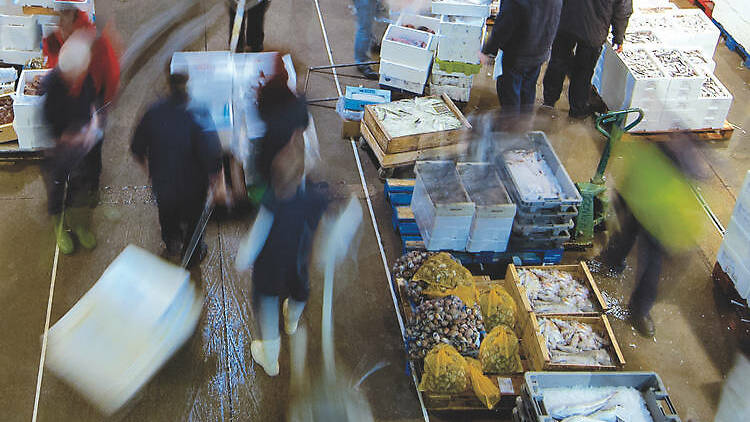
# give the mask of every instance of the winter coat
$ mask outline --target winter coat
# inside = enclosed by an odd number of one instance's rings
[[[492,30],[491,36],[482,49],[483,54],[496,54],[499,50],[503,50],[503,66],[508,67],[514,66],[523,67],[531,67],[540,65],[549,58],[552,44],[556,34],[560,18],[563,0],[504,0],[501,4],[501,8]]]
[[[592,47],[599,47],[604,43],[611,28],[613,36],[613,43],[617,45],[622,44],[629,19],[633,11],[632,0],[565,0],[563,6],[560,20],[559,31],[572,35],[583,42]]]

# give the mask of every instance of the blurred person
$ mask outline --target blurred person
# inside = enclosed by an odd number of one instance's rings
[[[103,104],[104,96],[96,88],[93,76],[89,70],[92,57],[92,46],[95,36],[87,31],[75,31],[61,48],[57,66],[49,73],[43,82],[43,89],[46,94],[43,107],[43,115],[50,128],[54,144],[46,153],[46,159],[42,166],[48,197],[48,211],[54,218],[56,239],[61,252],[68,254],[73,253],[75,248],[73,240],[66,228],[71,227],[81,246],[89,250],[96,246],[96,238],[90,230],[92,209],[97,205],[101,169],[102,135],[100,117],[95,110]]]
[[[356,63],[365,63],[371,61],[368,52],[374,49],[379,53],[379,46],[373,42],[373,24],[377,7],[377,0],[353,0],[356,9],[357,27],[355,32],[354,47],[354,58]],[[379,79],[379,75],[369,64],[361,64],[357,66],[358,71],[368,79],[375,80]]]
[[[188,110],[187,75],[183,74],[169,75],[169,96],[153,104],[143,116],[135,131],[130,148],[138,163],[148,170],[157,202],[159,219],[166,257],[173,258],[186,253],[188,245],[206,204],[209,188],[213,190],[215,203],[226,199],[222,160],[222,149],[217,133],[211,128],[202,127],[198,121],[206,121],[198,117],[194,113],[208,113],[202,110]],[[207,246],[201,236],[196,251],[196,255],[190,261],[191,266],[201,262],[207,253]]]
[[[279,371],[278,360],[281,342],[279,330],[279,300],[282,299],[285,332],[290,335],[295,333],[310,292],[308,271],[313,235],[328,204],[326,196],[317,185],[305,180],[305,146],[303,132],[310,122],[305,97],[294,95],[287,85],[287,76],[278,54],[275,75],[258,91],[258,112],[266,127],[266,133],[258,145],[256,166],[261,178],[268,183],[256,220],[238,250],[235,266],[240,272],[252,268],[253,302],[257,312],[260,329],[260,339],[251,341],[251,353],[254,361],[261,365],[269,376],[276,376]]]
[[[112,40],[106,29],[99,33],[96,27],[91,21],[87,13],[71,5],[65,5],[60,12],[59,23],[59,29],[43,39],[43,55],[46,59],[46,67],[53,68],[57,65],[61,49],[65,42],[73,33],[78,32],[86,33],[93,38],[91,57],[88,70],[92,78],[97,93],[102,99],[103,103],[111,102],[115,97],[119,88],[120,68],[118,59],[113,46]]]
[[[621,52],[625,33],[632,10],[632,0],[567,0],[563,6],[558,30],[552,48],[551,57],[543,79],[543,110],[551,110],[560,97],[566,74],[570,79],[568,94],[570,107],[569,118],[582,119],[590,116],[589,99],[591,88],[591,79],[603,45],[612,27],[612,41],[615,51]]]
[[[270,5],[270,0],[246,0],[244,13],[241,25],[237,50],[239,52],[262,52],[264,49],[264,20],[265,14]],[[233,26],[239,2],[238,0],[226,0],[230,11],[229,30],[229,36],[231,40]]]
[[[629,305],[631,324],[644,337],[654,337],[656,327],[649,313],[657,298],[663,259],[668,256],[677,255],[695,246],[703,228],[701,210],[691,188],[691,180],[705,178],[705,170],[699,166],[695,148],[687,139],[675,138],[658,145],[639,140],[615,143],[612,154],[623,159],[615,161],[611,171],[615,178],[616,191],[613,203],[618,215],[619,230],[611,236],[607,245],[595,260],[607,267],[612,274],[621,274],[625,267],[625,259],[637,241],[636,285],[630,297]]]
[[[558,27],[563,0],[504,0],[502,4],[490,36],[479,53],[481,64],[489,63],[489,55],[495,55],[502,49],[502,75],[497,78],[496,85],[497,93],[503,114],[513,116],[532,112],[536,96],[536,85],[542,64],[550,57],[550,49]]]

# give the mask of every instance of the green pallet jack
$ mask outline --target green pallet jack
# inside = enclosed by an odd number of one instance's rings
[[[588,182],[578,182],[576,185],[582,197],[582,201],[576,221],[572,239],[565,246],[570,249],[579,249],[592,247],[595,227],[602,225],[606,219],[606,211],[609,207],[609,200],[606,194],[605,178],[604,173],[606,169],[614,142],[620,141],[621,136],[640,123],[644,115],[641,109],[634,108],[602,114],[596,120],[596,129],[605,136],[607,140],[594,177]],[[626,118],[629,113],[637,113],[638,117],[632,122],[625,126]],[[605,127],[609,127],[609,133]]]

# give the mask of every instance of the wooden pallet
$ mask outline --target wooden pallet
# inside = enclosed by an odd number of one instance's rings
[[[680,135],[688,136],[694,139],[704,141],[725,141],[730,140],[734,132],[734,127],[726,120],[722,128],[712,129],[682,130],[676,130],[649,132],[639,131],[631,131],[627,134],[638,136],[642,136],[654,141],[669,141],[673,136]]]
[[[39,160],[43,158],[44,152],[42,149],[28,150],[20,149],[19,145],[17,141],[9,141],[11,142],[0,143],[0,161],[12,162],[26,160]]]

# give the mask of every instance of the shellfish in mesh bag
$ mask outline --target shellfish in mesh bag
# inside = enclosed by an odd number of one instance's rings
[[[490,330],[499,325],[504,325],[512,329],[514,327],[516,319],[516,306],[515,302],[508,292],[502,286],[496,285],[489,290],[479,295],[479,305],[482,312],[483,319],[486,329]]]
[[[447,394],[464,392],[467,388],[469,382],[466,363],[464,359],[455,348],[447,344],[440,344],[431,349],[425,358],[424,365],[424,372],[419,387],[420,391],[426,391],[434,393],[443,393]]]
[[[481,344],[479,352],[479,358],[485,373],[513,373],[523,371],[519,354],[519,344],[518,339],[511,329],[504,325],[497,325],[485,338]]]
[[[430,297],[441,297],[451,295],[457,296],[467,304],[472,305],[477,302],[477,294],[473,278],[470,271],[464,267],[449,254],[442,252],[428,258],[417,271],[412,278],[412,282],[419,283],[424,283],[421,294]]]
[[[391,273],[393,278],[397,283],[402,281],[406,288],[407,298],[413,303],[419,305],[425,298],[422,293],[427,287],[426,283],[422,281],[415,281],[411,280],[414,275],[426,260],[435,255],[437,253],[424,251],[413,251],[403,255],[397,259],[392,268]]]
[[[451,295],[442,298],[427,300],[416,308],[415,316],[409,323],[406,329],[406,337],[409,343],[408,350],[411,359],[422,359],[427,352],[440,343],[452,344],[462,355],[475,355],[479,348],[480,340],[480,333],[484,331],[481,313],[478,306],[467,307],[461,299]]]

